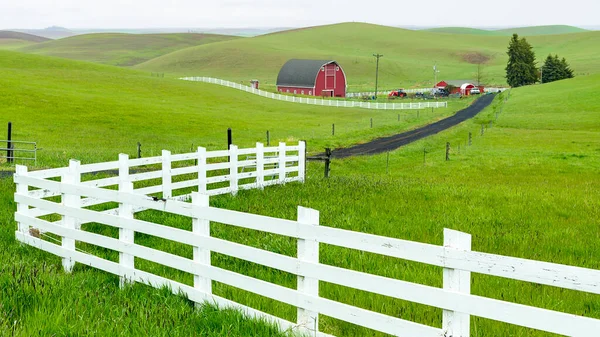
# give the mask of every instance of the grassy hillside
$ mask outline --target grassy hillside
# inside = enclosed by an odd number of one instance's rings
[[[600,114],[596,85],[600,75],[595,75],[513,90],[498,120],[480,136],[480,125],[494,121],[506,94],[476,119],[391,153],[388,168],[386,155],[333,161],[331,180],[322,180],[322,163],[310,163],[307,183],[268,188],[263,191],[241,191],[238,195],[210,198],[213,206],[292,219],[298,204],[320,210],[320,224],[441,245],[444,226],[473,234],[474,250],[600,269],[600,235],[600,173]],[[188,150],[192,143],[223,149],[226,127],[233,126],[235,143],[246,146],[263,139],[264,130],[275,127],[271,141],[306,139],[313,151],[331,143],[346,144],[421,123],[402,114],[402,123],[396,124],[396,113],[312,107],[265,100],[221,87],[156,78],[132,70],[40,56],[0,51],[2,72],[0,124],[13,120],[17,139],[36,139],[42,147],[42,165],[64,165],[71,156],[87,162],[115,159],[118,152],[133,153],[136,141],[142,141],[145,156],[162,148]],[[117,278],[79,265],[71,276],[61,272],[60,259],[13,242],[14,187],[9,178],[0,181],[0,210],[0,335],[192,336],[279,336],[272,328],[247,321],[232,312],[216,312],[209,306],[196,313],[186,300],[140,286],[119,292]],[[592,317],[600,318],[600,296],[473,274],[474,294]],[[320,262],[429,285],[441,287],[442,272],[437,268],[323,245]],[[441,310],[323,283],[319,295],[368,309],[438,327],[441,323]],[[233,228],[211,223],[211,235],[291,256],[296,254],[296,242],[282,237]],[[295,276],[214,254],[213,265],[294,288]],[[216,293],[291,320],[295,319],[295,308],[216,283],[212,286]],[[507,336],[546,337],[543,333],[473,317],[472,329],[478,337]],[[320,330],[340,336],[385,336],[322,316]],[[186,256],[191,252],[163,239],[138,237],[135,242]],[[143,212],[136,217],[188,229],[189,220],[153,212]],[[190,276],[160,267],[161,274],[189,283]],[[374,129],[363,129],[371,115],[375,121],[395,121]],[[339,136],[330,137],[330,123],[343,121]],[[451,161],[443,160],[446,141],[452,143]],[[465,146],[469,131],[474,135],[472,147]],[[423,148],[428,152],[423,165]],[[144,268],[157,268],[146,263]]]
[[[54,56],[120,66],[131,66],[180,49],[188,47],[235,39],[236,37],[224,35],[177,33],[179,34],[128,34],[105,33],[101,34],[85,34],[51,41],[41,44],[24,48],[20,51],[38,54]]]
[[[0,49],[15,49],[46,41],[50,39],[34,35],[19,32],[9,31],[0,31]]]
[[[227,127],[233,128],[235,144],[248,147],[258,141],[266,141],[266,131],[270,130],[271,142],[307,140],[311,151],[321,151],[327,146],[334,148],[367,140],[380,135],[391,134],[447,116],[469,103],[465,100],[450,101],[450,108],[422,111],[417,119],[417,111],[394,111],[323,107],[277,101],[215,85],[164,78],[152,78],[148,73],[84,62],[11,52],[0,52],[0,59],[3,75],[0,96],[4,107],[0,113],[0,126],[12,120],[14,127],[14,139],[37,141],[39,146],[44,149],[40,154],[41,165],[61,165],[69,158],[86,158],[91,156],[111,161],[118,152],[135,153],[136,142],[141,142],[145,156],[159,153],[165,143],[173,145],[172,151],[188,151],[194,145],[202,144],[210,148],[224,148]],[[336,135],[331,137],[331,126],[336,123]],[[371,117],[374,127],[370,128]]]
[[[588,30],[572,26],[562,25],[552,25],[548,26],[519,27],[495,30],[480,29],[463,27],[444,27],[427,29],[423,31],[439,33],[458,34],[485,35],[506,36],[510,36],[515,33],[524,36],[551,35],[567,34],[588,32]]]
[[[425,31],[435,33],[460,34],[483,35],[493,35],[493,32],[489,30],[473,28],[465,27],[441,27],[437,28],[432,28],[422,30]]]
[[[247,81],[254,78],[260,79],[267,87],[273,88],[280,67],[290,58],[306,58],[333,59],[339,61],[347,74],[350,91],[373,89],[375,80],[375,59],[372,55],[375,51],[384,55],[380,62],[380,88],[415,87],[432,86],[434,79],[432,67],[437,62],[440,72],[438,79],[470,78],[475,76],[478,60],[486,61],[483,70],[483,82],[493,85],[505,84],[506,49],[509,37],[497,36],[458,34],[451,35],[357,23],[347,23],[317,27],[219,43],[185,49],[154,59],[139,65],[139,69],[162,71],[177,75],[195,76],[200,75],[219,77],[236,81]],[[540,60],[550,53],[556,53],[568,59],[577,74],[600,72],[600,67],[596,55],[600,50],[600,31],[556,36],[537,36],[529,38]]]
[[[568,34],[577,33],[588,32],[588,30],[572,26],[564,25],[550,25],[548,26],[544,26],[522,27],[505,29],[494,31],[497,33],[507,35],[511,35],[515,33],[525,36],[550,35]]]
[[[13,121],[14,140],[37,140],[40,148],[39,166],[60,166],[73,157],[88,162],[114,160],[118,153],[135,153],[136,142],[141,141],[144,156],[157,155],[162,148],[178,152],[189,151],[192,146],[204,145],[212,149],[225,147],[227,127],[233,127],[235,144],[251,146],[257,141],[265,141],[265,130],[271,130],[271,143],[306,139],[313,152],[327,146],[345,145],[420,125],[452,113],[451,109],[422,112],[418,120],[413,112],[370,111],[359,109],[339,109],[308,106],[275,101],[213,85],[194,83],[165,78],[152,78],[147,73],[77,61],[0,50],[0,66],[3,70],[0,88],[0,126]],[[271,327],[245,319],[235,312],[218,312],[210,305],[197,312],[187,300],[141,286],[119,291],[117,278],[79,265],[72,276],[62,273],[59,258],[15,244],[13,220],[14,206],[13,199],[14,187],[10,178],[0,178],[0,270],[0,335],[25,336],[39,335],[156,336],[285,336]],[[336,123],[336,137],[330,135],[331,123]],[[468,102],[453,103],[453,110],[463,106]],[[369,127],[370,118],[374,118],[374,129]],[[0,162],[0,169],[11,168]],[[396,121],[399,112],[403,120]]]

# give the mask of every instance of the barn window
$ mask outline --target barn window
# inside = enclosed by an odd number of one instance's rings
[[[336,71],[339,71],[340,70],[339,65],[337,68],[336,66]]]
[[[297,90],[294,90],[294,94],[297,94]]]
[[[288,88],[286,91],[288,94],[290,92]]]
[[[323,67],[321,67],[321,71],[324,71],[326,69]]]

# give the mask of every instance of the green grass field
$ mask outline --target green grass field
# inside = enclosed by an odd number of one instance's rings
[[[15,140],[36,141],[41,149],[39,163],[43,166],[63,165],[70,157],[85,160],[113,160],[119,152],[135,154],[137,142],[141,142],[144,156],[158,155],[167,143],[173,152],[188,152],[193,147],[201,144],[211,149],[223,149],[226,145],[226,129],[232,127],[236,145],[250,147],[258,141],[266,142],[266,131],[270,130],[271,142],[307,140],[310,151],[322,151],[326,147],[337,148],[426,124],[450,114],[469,104],[469,100],[453,100],[447,109],[423,110],[417,119],[417,112],[412,110],[393,111],[324,107],[276,101],[216,85],[165,78],[150,77],[148,73],[89,63],[10,52],[0,52],[0,64],[5,75],[0,92],[5,107],[0,115],[0,126],[13,121]],[[336,123],[336,136],[331,136],[332,123]],[[369,127],[373,117],[373,128]]]
[[[184,33],[172,34],[131,34],[100,33],[80,35],[49,41],[20,49],[24,52],[88,61],[105,64],[121,66],[132,66],[180,49],[222,41],[232,40],[238,38],[234,36],[206,34],[188,34]]]
[[[450,79],[475,78],[478,60],[484,60],[482,82],[491,85],[505,85],[506,50],[509,40],[507,36],[496,36],[434,33],[358,23],[344,23],[333,25],[316,27],[183,49],[138,65],[139,69],[165,72],[173,76],[209,76],[247,83],[251,79],[260,79],[263,87],[273,89],[281,66],[290,58],[312,58],[337,60],[344,67],[350,91],[374,90],[375,84],[375,58],[371,56],[375,52],[385,55],[380,62],[379,87],[387,89],[402,87],[432,87],[434,80],[432,66],[437,62],[440,72],[437,79]],[[600,63],[596,61],[600,43],[600,32],[528,37],[540,61],[550,53],[556,53],[567,58],[577,75],[600,72]]]
[[[323,225],[441,245],[444,226],[473,234],[473,250],[600,269],[596,256],[600,253],[600,101],[596,93],[599,74],[549,84],[513,89],[502,113],[495,119],[506,93],[476,119],[391,153],[389,168],[386,155],[353,158],[332,162],[332,179],[322,179],[322,164],[310,163],[307,182],[212,198],[214,206],[294,220],[297,205],[319,209]],[[136,141],[141,141],[146,155],[166,147],[176,152],[188,151],[191,145],[224,148],[226,127],[234,127],[234,141],[244,147],[264,139],[264,131],[274,125],[271,141],[307,139],[312,152],[327,146],[347,145],[410,128],[449,114],[460,105],[417,119],[406,114],[398,125],[396,113],[314,107],[272,101],[215,86],[184,82],[119,68],[11,52],[0,52],[0,65],[4,71],[0,88],[1,124],[13,120],[17,139],[36,139],[43,148],[40,166],[64,166],[72,156],[86,163],[116,159],[118,152],[134,153]],[[245,320],[234,312],[218,312],[209,306],[197,311],[184,299],[138,285],[119,292],[117,278],[79,265],[71,276],[62,273],[59,258],[14,243],[14,187],[9,179],[2,179],[0,202],[10,207],[1,208],[0,283],[0,334],[19,336],[43,335],[168,336],[279,336],[271,327]],[[600,296],[473,274],[473,293],[481,295],[600,319]],[[434,286],[441,286],[442,272],[439,268],[323,245],[320,262]],[[319,295],[386,314],[440,327],[441,310],[323,283]],[[296,244],[289,239],[213,224],[212,235],[294,257]],[[215,293],[290,320],[296,317],[294,308],[220,284],[214,284]],[[214,254],[212,264],[293,288],[296,280],[292,275]],[[551,335],[474,317],[472,324],[473,337]],[[340,336],[383,336],[371,331],[322,316],[320,330]],[[135,242],[187,256],[192,252],[165,240],[138,235]],[[146,210],[135,217],[188,229],[188,220]],[[190,283],[190,276],[140,260],[138,267]],[[443,160],[446,141],[452,143],[451,161]],[[115,255],[86,246],[79,247],[111,258]],[[383,126],[372,129],[366,127],[371,116]],[[86,229],[117,235],[103,227],[91,225]],[[469,131],[474,134],[473,146],[465,146]],[[494,122],[480,137],[480,125]],[[336,123],[336,137],[329,134],[332,121]],[[424,165],[422,149],[428,151]]]
[[[588,30],[572,26],[562,25],[553,25],[549,26],[544,26],[522,27],[511,28],[495,30],[478,29],[474,28],[460,27],[445,27],[426,29],[424,31],[439,33],[456,34],[471,34],[478,35],[501,36],[510,36],[515,33],[524,36],[551,35],[568,34],[575,33],[588,32]]]

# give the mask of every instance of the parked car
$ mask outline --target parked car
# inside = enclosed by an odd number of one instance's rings
[[[471,88],[470,94],[473,95],[477,95],[481,94],[481,92],[479,88],[473,88],[472,90]]]
[[[433,96],[440,97],[448,97],[450,93],[449,92],[447,89],[443,88],[434,88],[431,93]]]

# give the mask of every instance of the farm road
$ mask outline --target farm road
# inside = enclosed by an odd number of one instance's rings
[[[452,116],[447,118],[420,128],[403,133],[387,137],[376,139],[367,143],[361,144],[346,148],[337,149],[332,152],[332,158],[344,158],[361,155],[372,155],[390,151],[424,138],[433,135],[450,128],[460,123],[473,117],[490,105],[495,97],[495,95],[485,95],[476,100],[472,105],[458,112]]]

